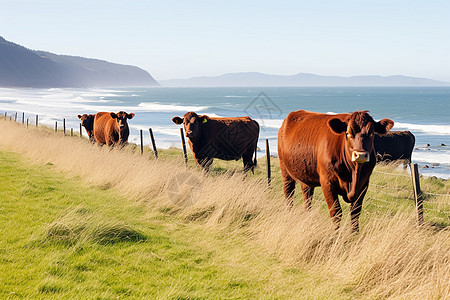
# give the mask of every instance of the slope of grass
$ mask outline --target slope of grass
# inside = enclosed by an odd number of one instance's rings
[[[122,295],[110,290],[110,286],[136,286],[128,296],[172,298],[272,298],[398,298],[450,298],[450,267],[450,234],[445,216],[434,215],[440,226],[417,226],[409,190],[410,178],[393,168],[380,166],[373,175],[361,217],[361,234],[355,235],[349,231],[348,205],[343,203],[344,213],[343,225],[339,231],[333,231],[320,189],[315,192],[312,211],[304,212],[298,200],[291,211],[285,206],[275,159],[272,185],[268,189],[262,169],[245,177],[241,175],[242,162],[215,162],[211,174],[203,174],[196,166],[185,167],[182,159],[173,158],[175,149],[157,161],[149,155],[139,155],[133,145],[120,151],[96,146],[77,138],[70,138],[44,130],[29,130],[10,122],[3,122],[0,128],[0,149],[17,152],[31,164],[49,169],[47,175],[62,171],[60,178],[74,180],[79,191],[83,204],[69,202],[76,196],[67,196],[55,187],[45,183],[30,183],[43,198],[37,203],[47,211],[59,202],[60,209],[37,219],[36,227],[21,249],[50,249],[49,253],[71,252],[71,259],[80,252],[88,257],[85,267],[89,282],[98,281],[96,296],[115,297]],[[423,189],[445,196],[427,196],[428,204],[440,211],[448,211],[449,181],[422,179]],[[38,292],[55,282],[59,295],[73,296],[77,287],[84,291],[86,286],[53,276],[44,266],[46,276],[32,286]],[[53,256],[45,252],[22,255],[19,251],[15,257],[46,261]],[[186,254],[174,255],[164,247],[153,246],[153,241],[160,239],[172,241],[172,252]],[[158,266],[157,270],[138,262],[146,257],[153,259],[144,261]],[[188,184],[177,186],[183,178],[193,178]],[[93,195],[97,193],[108,195],[105,200]],[[141,286],[156,282],[157,288]],[[131,257],[137,264],[130,264],[126,257]],[[65,259],[64,267],[72,261]],[[59,200],[51,201],[54,194]],[[92,203],[93,207],[86,207],[86,203]],[[118,281],[123,276],[127,282]],[[154,261],[159,256],[162,262]],[[159,238],[152,237],[161,232]],[[205,270],[213,274],[204,275]]]
[[[55,173],[52,165],[34,166],[24,162],[16,153],[0,152],[0,226],[2,234],[0,241],[0,298],[77,298],[81,299],[100,298],[169,298],[178,299],[231,298],[292,298],[309,295],[324,297],[328,296],[327,288],[331,284],[318,276],[282,263],[269,255],[260,253],[257,247],[245,241],[243,237],[223,232],[213,232],[193,223],[187,223],[175,216],[157,211],[150,211],[144,206],[120,196],[115,192],[84,185],[81,179],[73,178],[69,180],[62,174]],[[348,293],[336,285],[331,295],[338,298]]]

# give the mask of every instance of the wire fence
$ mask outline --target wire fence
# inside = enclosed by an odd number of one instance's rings
[[[414,190],[414,184],[410,183],[413,181],[412,172],[405,171],[401,173],[399,172],[395,173],[375,170],[375,174],[389,175],[391,180],[395,179],[396,186],[391,186],[387,184],[383,185],[372,183],[371,182],[367,197],[368,202],[372,205],[378,208],[377,213],[391,214],[398,209],[398,205],[402,205],[407,209],[413,209],[418,210],[417,205],[417,201]],[[436,193],[428,191],[424,191],[423,188],[429,186],[425,184],[421,184],[422,188],[418,194],[423,198],[423,207],[421,208],[424,221],[439,226],[448,226],[450,223],[450,190],[447,194],[441,193]],[[420,176],[420,181],[424,183],[424,178]],[[386,199],[382,198],[387,195]]]
[[[399,205],[403,206],[407,209],[415,209],[419,216],[419,223],[421,223],[421,214],[422,220],[446,227],[450,222],[450,190],[447,194],[421,190],[414,185],[414,177],[413,171],[389,172],[374,169],[373,174],[381,174],[389,178],[388,183],[384,184],[371,183],[367,193],[365,203],[369,206],[373,206],[377,208],[376,212],[391,215],[396,211],[398,211]],[[140,151],[141,154],[151,153],[156,158],[176,158],[182,160],[188,165],[188,158],[192,161],[192,155],[188,154],[186,150],[186,146],[182,128],[180,128],[180,144],[181,148],[170,148],[162,152],[157,150],[155,139],[151,129],[148,131],[150,142],[147,147],[143,144],[144,132],[140,129],[140,138],[135,145],[131,146],[134,152]],[[14,121],[28,127],[32,126],[39,127],[39,115],[25,118],[25,113],[9,115],[5,112],[1,117],[6,120]],[[72,128],[66,128],[66,121],[64,118],[61,123],[55,122],[54,130],[70,136],[88,137],[86,131],[84,133],[80,122],[78,132]],[[270,157],[266,140],[267,179],[269,186],[272,179]],[[424,177],[417,177],[418,182],[423,181]],[[419,207],[418,200],[421,200]],[[410,166],[412,171],[413,164]],[[47,125],[42,126],[49,128]]]

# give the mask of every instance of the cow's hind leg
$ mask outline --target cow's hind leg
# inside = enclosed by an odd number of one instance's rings
[[[287,172],[282,169],[281,170],[282,179],[283,185],[283,191],[285,196],[287,200],[288,205],[292,207],[293,205],[294,194],[296,182],[295,181]]]
[[[254,171],[255,165],[252,161],[244,161],[246,160],[243,161],[244,167],[244,173],[246,173],[251,170],[254,175]]]
[[[310,210],[311,209],[311,205],[314,192],[314,187],[309,186],[303,183],[301,183],[301,187],[304,201],[304,206],[306,210]]]
[[[246,173],[251,170],[254,175],[254,171],[256,164],[256,155],[255,151],[251,150],[253,151],[246,153],[245,152],[242,156],[244,168],[244,173]],[[255,154],[255,159],[253,159],[253,158]]]
[[[200,160],[199,159],[199,163],[202,167],[205,172],[209,172],[211,164],[213,163],[213,158],[205,158]]]

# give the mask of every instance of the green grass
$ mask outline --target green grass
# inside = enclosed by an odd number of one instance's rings
[[[450,181],[421,177],[422,190],[444,196],[425,195],[425,227],[415,226],[413,211],[411,178],[403,171],[391,166],[376,166],[364,204],[361,218],[361,233],[353,236],[348,230],[348,204],[340,202],[344,210],[343,230],[332,231],[327,208],[319,187],[315,192],[312,212],[304,213],[300,210],[301,194],[297,188],[295,208],[289,212],[284,210],[278,159],[272,159],[272,186],[266,191],[265,157],[260,159],[255,173],[241,178],[242,162],[214,160],[210,174],[202,176],[190,153],[188,172],[197,172],[204,182],[201,199],[192,207],[180,209],[167,202],[167,185],[175,172],[185,171],[181,149],[160,150],[161,163],[153,164],[153,154],[147,147],[142,158],[138,146],[131,144],[118,152],[91,145],[85,140],[65,138],[48,130],[26,131],[6,123],[2,131],[2,149],[13,149],[22,155],[0,151],[0,298],[99,299],[125,298],[198,299],[236,298],[293,299],[375,299],[392,297],[405,298],[447,298],[450,293],[448,282],[442,279],[448,278],[448,234],[449,218],[449,199]],[[21,135],[28,138],[18,140]]]
[[[275,258],[263,253],[244,236],[223,231],[212,232],[196,223],[189,223],[163,211],[150,211],[145,207],[118,196],[113,191],[87,186],[78,178],[68,179],[64,174],[55,172],[51,164],[36,166],[22,160],[16,153],[0,152],[0,225],[2,237],[0,241],[0,298],[74,298],[85,299],[140,298],[185,299],[250,298],[295,298],[307,295],[325,299],[329,296],[340,298],[352,295],[346,287],[300,269],[285,265]],[[329,286],[333,287],[332,292],[328,291]]]

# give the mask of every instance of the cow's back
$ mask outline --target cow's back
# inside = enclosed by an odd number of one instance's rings
[[[243,156],[241,155],[251,149],[256,150],[259,133],[259,124],[249,117],[237,117],[233,118],[209,118],[202,130],[200,145],[198,147],[194,147],[193,152],[199,152],[200,157],[203,155],[226,160],[236,160]]]
[[[97,143],[101,144],[105,144],[106,143],[106,139],[105,132],[107,126],[111,119],[112,120],[113,120],[109,112],[99,112],[95,115],[94,124],[94,137]]]
[[[391,131],[384,135],[375,134],[374,139],[374,147],[377,154],[381,160],[390,160],[405,159],[410,161],[414,147],[415,143],[415,138],[413,134],[409,131]]]
[[[340,146],[343,142],[342,137],[333,133],[328,126],[328,121],[333,118],[337,118],[344,120],[350,115],[346,114],[330,115],[300,110],[300,111],[291,112],[284,121],[278,133],[278,153],[281,167],[294,179],[313,185],[319,185],[320,176],[319,172],[326,172],[327,165],[340,154]]]

